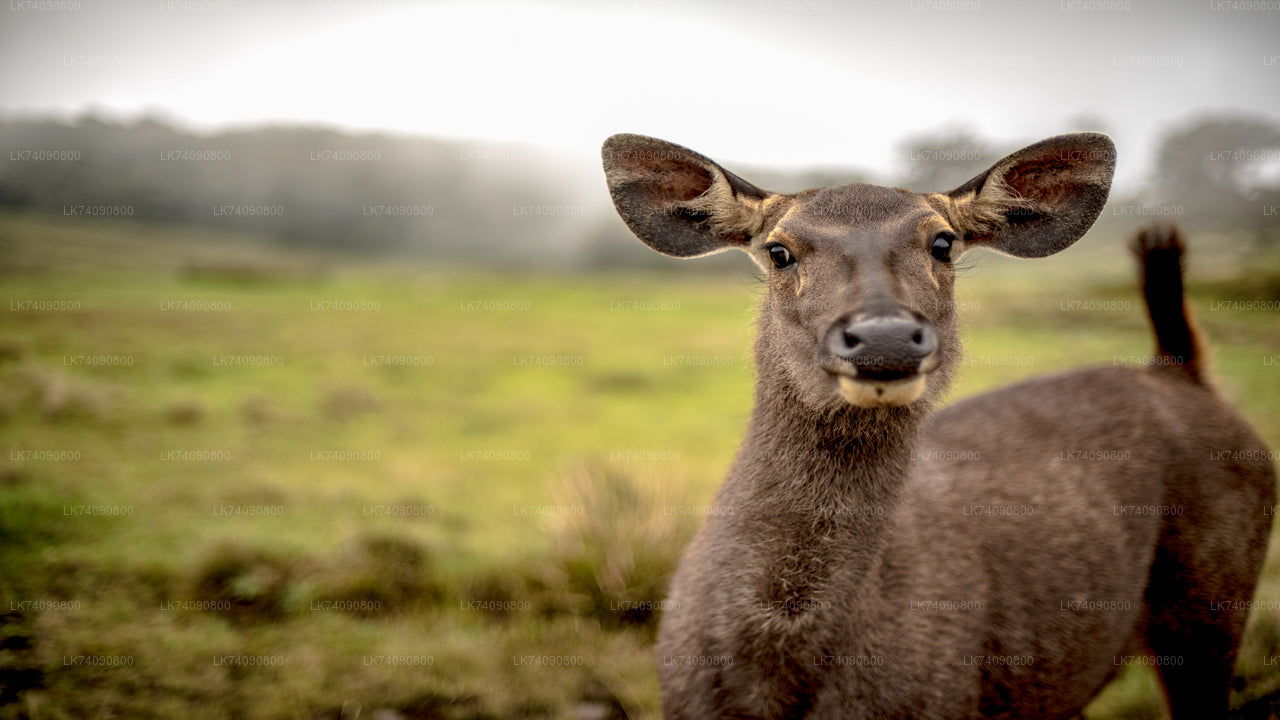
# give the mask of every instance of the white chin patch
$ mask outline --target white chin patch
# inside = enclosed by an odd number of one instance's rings
[[[841,375],[838,379],[840,395],[848,402],[854,405],[867,408],[906,405],[918,398],[925,388],[925,375],[920,375],[902,380],[888,381],[860,380]]]

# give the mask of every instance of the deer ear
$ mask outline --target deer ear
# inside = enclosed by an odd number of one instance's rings
[[[674,257],[696,257],[736,247],[746,249],[750,239],[762,231],[780,196],[760,189],[724,169],[709,159],[684,147],[646,136],[619,133],[607,139],[602,147],[602,159],[610,194],[618,213],[635,235],[654,250]]]
[[[1077,133],[1054,137],[1024,148],[1002,159],[989,169],[948,194],[956,224],[962,229],[968,243],[1018,257],[1043,257],[1059,252],[1077,241],[1093,224],[1106,202],[1115,166],[1115,148],[1108,136],[1098,133]]]

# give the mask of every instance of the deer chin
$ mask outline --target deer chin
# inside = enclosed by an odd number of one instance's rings
[[[926,374],[921,373],[909,378],[887,381],[854,378],[846,375],[838,375],[838,387],[840,396],[852,405],[867,408],[901,406],[909,404],[921,396],[926,386]]]

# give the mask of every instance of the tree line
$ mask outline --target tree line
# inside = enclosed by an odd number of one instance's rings
[[[138,219],[245,231],[281,244],[373,255],[415,255],[483,263],[595,266],[662,264],[662,260],[634,245],[611,211],[597,169],[546,150],[376,133],[352,133],[324,127],[266,126],[200,134],[152,117],[126,122],[88,114],[71,121],[34,118],[0,120],[0,207],[64,215],[119,215]],[[1280,207],[1280,123],[1265,118],[1225,114],[1195,119],[1170,129],[1161,140],[1151,181],[1133,202],[1178,207],[1179,218],[1248,229],[1274,241]],[[754,172],[752,181],[782,191],[859,179],[930,190],[956,186],[1014,149],[953,128],[909,138],[901,143],[896,178],[869,178],[865,173],[829,169],[802,173]]]

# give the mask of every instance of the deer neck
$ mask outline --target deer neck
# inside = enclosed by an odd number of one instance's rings
[[[885,516],[906,476],[924,411],[912,406],[869,409],[847,405],[826,413],[805,405],[786,381],[778,383],[777,373],[761,372],[757,382],[755,404],[746,439],[738,455],[737,474],[748,480],[751,500],[763,503],[775,511],[860,516],[854,510],[868,504],[883,506]]]
[[[781,607],[801,607],[811,599],[822,598],[841,588],[860,587],[886,545],[888,528],[908,473],[919,424],[926,412],[910,407],[867,409],[847,405],[826,414],[804,404],[796,392],[778,374],[762,367],[758,372],[755,406],[748,435],[734,465],[730,503],[746,508],[736,529],[763,562],[761,597]]]

